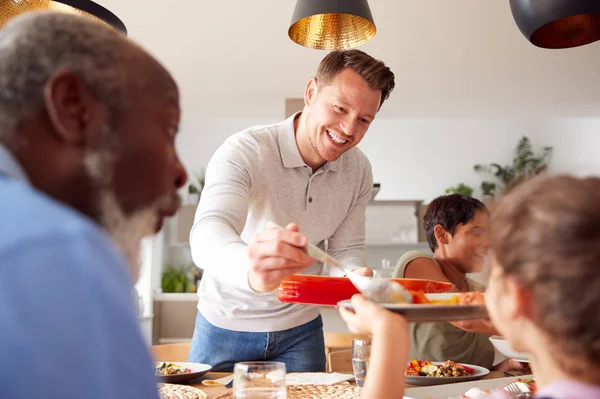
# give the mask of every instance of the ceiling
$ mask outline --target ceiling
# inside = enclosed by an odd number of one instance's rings
[[[375,38],[359,48],[388,63],[396,75],[396,89],[380,113],[389,117],[503,117],[540,115],[563,116],[598,116],[600,112],[600,43],[566,50],[544,50],[532,46],[521,35],[513,21],[507,0],[369,0],[378,31]],[[301,47],[287,38],[287,30],[296,0],[180,0],[168,3],[164,0],[95,0],[119,16],[128,28],[130,37],[145,47],[171,71],[180,86],[185,119],[221,117],[244,117],[273,118],[284,117],[284,98],[302,96],[305,86],[325,52]]]

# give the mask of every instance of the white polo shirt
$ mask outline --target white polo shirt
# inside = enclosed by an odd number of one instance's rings
[[[301,232],[313,243],[352,267],[366,267],[365,228],[365,215],[372,189],[372,169],[367,157],[356,147],[346,152],[336,161],[326,163],[315,172],[303,161],[295,142],[294,119],[297,114],[280,123],[266,126],[252,127],[230,136],[216,152],[208,164],[205,184],[190,236],[193,261],[205,271],[198,290],[198,309],[209,322],[218,327],[236,331],[263,332],[284,330],[304,324],[316,318],[321,313],[318,306],[283,303],[277,299],[275,292],[257,293],[249,287],[247,279],[249,260],[247,252],[254,233],[264,230],[269,220],[283,226],[291,222],[299,223]],[[316,261],[303,274],[323,274],[323,265]]]

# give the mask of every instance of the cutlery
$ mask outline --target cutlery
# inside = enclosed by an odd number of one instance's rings
[[[522,399],[532,398],[533,394],[529,388],[527,384],[517,381],[509,384],[503,388],[505,390],[515,397],[515,398]]]

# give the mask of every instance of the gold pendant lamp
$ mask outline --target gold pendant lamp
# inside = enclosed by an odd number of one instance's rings
[[[600,40],[600,0],[510,0],[510,6],[515,21],[522,34],[534,45],[543,48],[553,49],[570,48],[588,44]]]
[[[25,12],[44,10],[71,13],[88,17],[100,22],[104,23],[126,34],[127,30],[123,22],[114,14],[105,8],[90,0],[0,0],[0,28],[8,21],[16,16]]]
[[[305,47],[328,50],[353,48],[365,43],[375,36],[376,29],[367,0],[297,0],[288,34],[291,40]]]

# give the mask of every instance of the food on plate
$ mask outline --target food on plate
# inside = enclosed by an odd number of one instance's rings
[[[189,386],[184,385],[166,384],[158,384],[158,390],[160,399],[205,399],[208,397],[206,393],[196,388]]]
[[[483,398],[495,391],[503,389],[504,388],[491,389],[485,390],[475,387],[470,389],[457,398],[448,398],[451,399],[470,399]],[[529,389],[533,394],[537,392],[535,380],[531,378],[525,379],[520,379],[520,378],[513,382],[518,382],[526,384]]]
[[[405,374],[405,375],[410,376],[421,376],[421,369],[424,367],[434,366],[433,365],[430,361],[423,360],[419,360],[415,358],[410,361],[410,362],[406,369]]]
[[[155,374],[159,376],[172,375],[191,373],[192,371],[191,369],[180,366],[174,363],[168,362],[157,362],[155,366]]]
[[[484,293],[480,292],[466,292],[458,294],[458,304],[461,305],[466,305],[473,304],[478,305],[485,304],[485,298]]]
[[[520,378],[516,381],[519,382],[526,384],[530,390],[530,391],[534,393],[537,392],[537,388],[535,380],[532,378],[522,379]]]
[[[458,293],[447,298],[443,299],[429,299],[425,296],[423,292],[417,292],[411,291],[413,298],[413,303],[424,304],[452,305],[478,305],[485,304],[485,298],[483,293],[479,292],[470,292]]]
[[[446,299],[432,299],[429,301],[433,304],[444,305],[458,305],[459,303],[458,295],[452,295],[452,296]]]
[[[460,396],[460,399],[470,399],[484,397],[492,392],[491,390],[483,390],[479,388],[475,387],[470,389],[466,392]]]
[[[414,305],[415,304],[430,304],[431,302],[426,296],[424,292],[422,291],[409,291],[412,297]]]
[[[405,376],[418,376],[441,377],[456,377],[469,376],[473,375],[474,370],[467,366],[448,360],[446,362],[437,365],[427,360],[419,360],[415,358],[411,360],[405,371]]]

